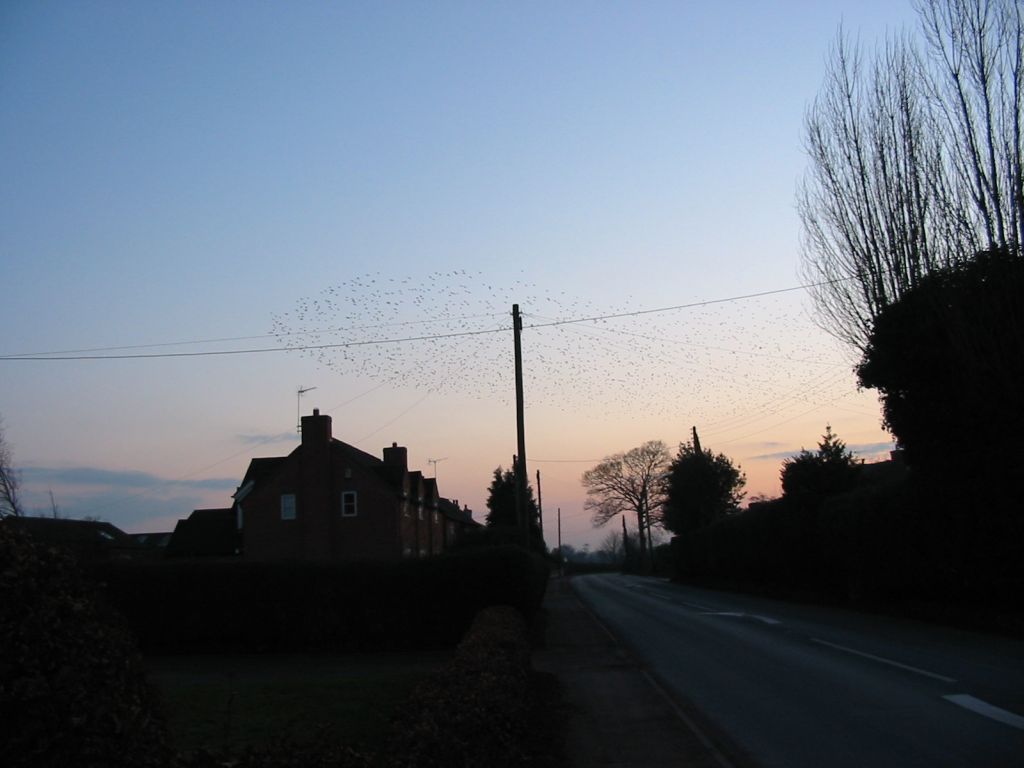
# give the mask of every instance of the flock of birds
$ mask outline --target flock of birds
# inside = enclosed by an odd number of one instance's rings
[[[298,301],[292,309],[273,317],[272,333],[282,346],[315,359],[320,366],[337,374],[430,392],[451,393],[506,405],[514,399],[512,304],[519,304],[523,317],[522,345],[526,404],[597,418],[642,414],[663,417],[685,417],[725,434],[749,422],[751,414],[781,414],[807,403],[838,398],[851,391],[851,367],[836,354],[829,354],[789,294],[648,312],[653,308],[628,297],[617,306],[601,305],[565,290],[546,288],[525,280],[498,282],[477,271],[455,270],[398,278],[376,273],[356,277]]]

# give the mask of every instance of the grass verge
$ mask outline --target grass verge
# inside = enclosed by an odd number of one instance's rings
[[[174,749],[186,753],[199,750],[229,752],[286,742],[300,745],[319,743],[325,739],[373,751],[382,746],[394,711],[409,696],[415,686],[441,667],[450,657],[450,653],[427,653],[372,655],[236,655],[155,657],[147,658],[148,676],[159,692]]]

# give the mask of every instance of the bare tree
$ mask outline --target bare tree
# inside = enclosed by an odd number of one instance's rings
[[[22,515],[19,494],[20,477],[13,465],[13,458],[11,449],[6,440],[2,420],[0,420],[0,517],[17,516]]]
[[[810,164],[796,199],[804,230],[802,267],[824,327],[863,353],[875,316],[933,270],[971,259],[978,251],[1000,248],[1019,255],[1024,208],[1021,86],[1024,82],[1024,30],[1021,0],[918,0],[921,35],[891,38],[869,58],[840,31],[829,60],[825,82],[805,119],[805,142]]]
[[[660,510],[663,500],[663,479],[670,460],[668,449],[662,441],[649,441],[626,452],[606,457],[597,465],[584,473],[581,481],[587,493],[585,508],[593,513],[592,523],[596,527],[602,526],[623,512],[635,513],[638,526],[641,562],[648,563],[652,540],[651,528],[657,521],[653,514]]]
[[[609,532],[601,542],[599,546],[598,552],[607,562],[621,564],[625,555],[625,551],[623,535],[615,530]]]

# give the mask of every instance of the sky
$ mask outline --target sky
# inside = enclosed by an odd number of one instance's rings
[[[133,532],[169,530],[195,507],[227,507],[251,457],[285,455],[297,445],[296,413],[330,413],[335,437],[376,455],[393,442],[408,446],[411,465],[437,477],[441,494],[467,504],[482,521],[492,470],[509,465],[516,448],[511,310],[522,310],[527,456],[532,481],[539,469],[547,540],[554,545],[558,509],[564,543],[597,547],[608,532],[591,527],[579,476],[603,457],[658,439],[674,450],[696,425],[704,446],[731,457],[746,473],[748,495],[778,495],[780,462],[804,447],[814,448],[827,424],[867,461],[884,458],[891,447],[874,393],[857,391],[853,354],[820,329],[799,275],[801,235],[794,194],[805,169],[801,121],[822,82],[826,54],[840,27],[869,44],[914,22],[910,3],[879,1],[449,3],[11,2],[0,4],[0,328],[0,413],[29,511],[98,517]]]

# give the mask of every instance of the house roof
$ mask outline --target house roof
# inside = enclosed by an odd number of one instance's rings
[[[390,485],[399,487],[401,483],[400,473],[394,472],[394,467],[390,467],[379,458],[333,437],[330,442],[331,453],[341,454],[354,466],[374,472]],[[249,466],[239,488],[240,492],[250,481],[254,487],[259,485],[282,469],[289,459],[300,454],[303,448],[300,444],[288,456],[251,459]]]
[[[165,554],[169,557],[192,557],[233,556],[238,554],[240,543],[234,510],[230,508],[222,509],[199,509],[192,512],[188,519],[179,520],[167,546]]]
[[[135,543],[145,548],[156,549],[162,549],[166,547],[172,535],[171,531],[154,532],[127,534]]]
[[[250,481],[254,484],[258,484],[266,478],[274,474],[285,462],[288,457],[273,457],[271,458],[255,458],[251,459],[245,475],[239,487],[242,488]]]
[[[472,526],[480,526],[479,522],[473,520],[471,511],[467,508],[461,510],[457,503],[445,498],[440,498],[438,502],[438,508],[445,517],[461,524]]]
[[[6,518],[6,524],[16,525],[27,532],[38,541],[72,550],[75,554],[84,559],[101,559],[129,557],[139,549],[135,541],[127,534],[109,522],[60,518],[14,516]]]

